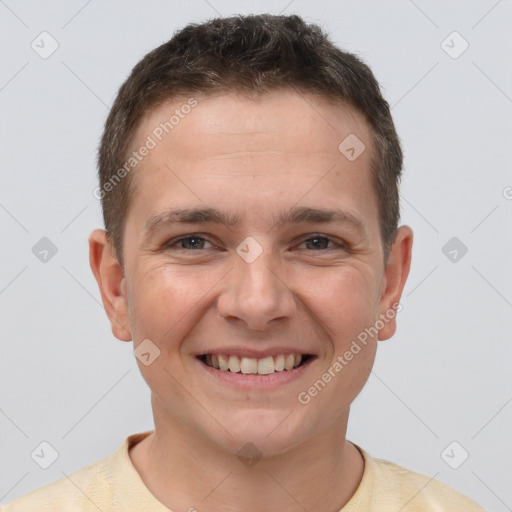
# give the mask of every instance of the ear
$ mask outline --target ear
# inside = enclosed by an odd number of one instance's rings
[[[91,234],[89,238],[89,259],[91,268],[99,287],[104,307],[111,324],[112,332],[119,340],[126,341],[131,341],[132,337],[129,325],[129,319],[126,295],[126,289],[123,270],[117,258],[104,230],[100,229],[96,229]]]
[[[402,308],[399,304],[403,289],[409,273],[411,261],[412,253],[413,231],[407,226],[401,226],[398,230],[385,267],[381,288],[381,295],[379,305],[380,319],[383,326],[379,331],[378,340],[386,340],[392,337],[396,330],[396,314]]]

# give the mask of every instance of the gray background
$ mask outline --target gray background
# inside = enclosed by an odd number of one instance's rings
[[[6,503],[29,491],[67,475],[113,451],[127,435],[153,428],[148,389],[139,372],[130,345],[113,338],[88,261],[87,237],[94,228],[102,225],[99,203],[91,193],[96,185],[95,154],[103,123],[120,84],[141,57],[187,23],[238,13],[296,13],[323,26],[338,45],[361,56],[373,69],[390,104],[405,151],[405,173],[402,186],[402,221],[415,230],[413,262],[394,339],[381,343],[374,372],[353,407],[348,437],[377,457],[388,459],[451,485],[494,512],[512,510],[512,383],[510,378],[512,315],[512,189],[511,156],[512,72],[512,4],[511,0],[451,1],[259,1],[203,0],[157,2],[79,1],[0,1],[0,87],[1,151],[0,226],[2,237],[0,256],[0,307],[2,334],[0,426],[0,503]],[[45,440],[60,454],[48,469],[42,469],[30,455]],[[48,237],[59,251],[42,263],[31,250],[42,237]],[[51,42],[37,37],[45,30],[58,42],[58,49],[45,60],[31,48],[32,41],[49,50]],[[457,237],[456,246],[442,249],[452,237]],[[470,45],[460,56],[464,44],[455,31]],[[455,470],[463,458],[465,449],[470,457]],[[455,450],[442,451],[455,440]],[[462,257],[461,243],[469,250]]]

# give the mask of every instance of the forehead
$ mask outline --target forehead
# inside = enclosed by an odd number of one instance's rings
[[[308,187],[307,199],[319,202],[331,200],[330,208],[339,200],[352,198],[350,206],[355,207],[358,199],[368,199],[371,189],[369,172],[372,146],[370,132],[363,115],[345,104],[334,103],[314,95],[288,90],[280,90],[268,94],[249,98],[240,94],[230,93],[208,97],[193,95],[175,98],[160,105],[145,116],[136,133],[133,146],[135,150],[151,141],[151,149],[138,165],[132,176],[132,201],[140,206],[138,213],[147,217],[171,207],[188,207],[210,202],[229,201],[231,207],[247,209],[251,206],[261,209],[273,204],[280,207],[297,203]],[[354,155],[342,153],[351,146],[358,152],[365,148],[356,159],[346,158]],[[373,204],[363,214],[373,213]],[[271,189],[280,190],[280,195],[272,194]]]
[[[238,151],[262,151],[271,150],[274,143],[280,150],[306,153],[317,152],[336,153],[340,143],[350,134],[356,135],[368,148],[371,144],[370,132],[363,115],[347,104],[330,100],[311,93],[301,92],[291,89],[281,89],[270,93],[248,96],[233,92],[207,96],[197,95],[181,96],[165,102],[147,113],[137,129],[134,140],[140,142],[150,135],[160,147],[174,141],[175,149],[200,151],[202,157],[219,156],[224,152],[232,153],[230,145]],[[191,133],[208,138],[202,140],[191,137]],[[217,145],[215,141],[224,142],[227,148]],[[275,136],[279,136],[279,141],[275,140]]]

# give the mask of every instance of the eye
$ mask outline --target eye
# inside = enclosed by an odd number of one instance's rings
[[[322,235],[316,234],[303,241],[300,245],[307,244],[311,247],[313,247],[315,251],[326,250],[332,248],[327,246],[330,243],[334,244],[341,248],[345,248],[345,244],[334,240],[328,237]]]
[[[200,250],[204,248],[204,243],[210,243],[204,238],[197,235],[194,234],[190,235],[184,236],[178,239],[172,240],[165,244],[164,248],[167,250],[175,248],[177,249],[190,250]]]

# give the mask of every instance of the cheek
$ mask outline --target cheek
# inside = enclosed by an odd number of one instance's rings
[[[376,317],[375,305],[377,292],[375,288],[375,283],[359,268],[346,266],[336,270],[330,269],[326,271],[324,277],[317,275],[312,279],[305,282],[304,275],[300,278],[306,286],[302,289],[304,300],[308,308],[316,313],[319,324],[323,326],[333,343],[333,347],[336,352],[344,351],[346,346],[350,346],[351,341],[374,322]]]
[[[336,373],[336,384],[332,387],[342,391],[339,395],[344,397],[348,405],[359,393],[369,377],[375,358],[377,346],[377,330],[373,329],[377,316],[375,305],[377,291],[374,282],[363,272],[346,272],[340,277],[338,299],[338,308],[337,312],[331,311],[331,329],[337,335],[334,339],[334,353],[330,365],[331,373]]]
[[[148,339],[158,347],[159,354],[149,366],[137,362],[142,375],[149,387],[157,396],[164,397],[172,409],[178,408],[181,402],[187,399],[181,395],[180,386],[176,386],[176,380],[180,382],[184,380],[185,371],[180,350],[181,341],[190,329],[190,323],[194,321],[198,306],[204,294],[200,279],[196,273],[188,278],[166,265],[152,266],[150,270],[140,271],[132,282],[130,298],[130,309],[133,337],[136,345]],[[168,394],[168,389],[173,389],[173,393]]]
[[[132,288],[131,301],[131,316],[136,340],[147,338],[151,339],[163,350],[173,344],[172,339],[180,340],[180,334],[184,334],[197,317],[202,305],[207,303],[208,290],[212,289],[219,280],[218,274],[210,269],[201,269],[197,268],[192,272],[188,269],[172,269],[166,264],[152,267],[149,271],[139,273],[135,284]]]

